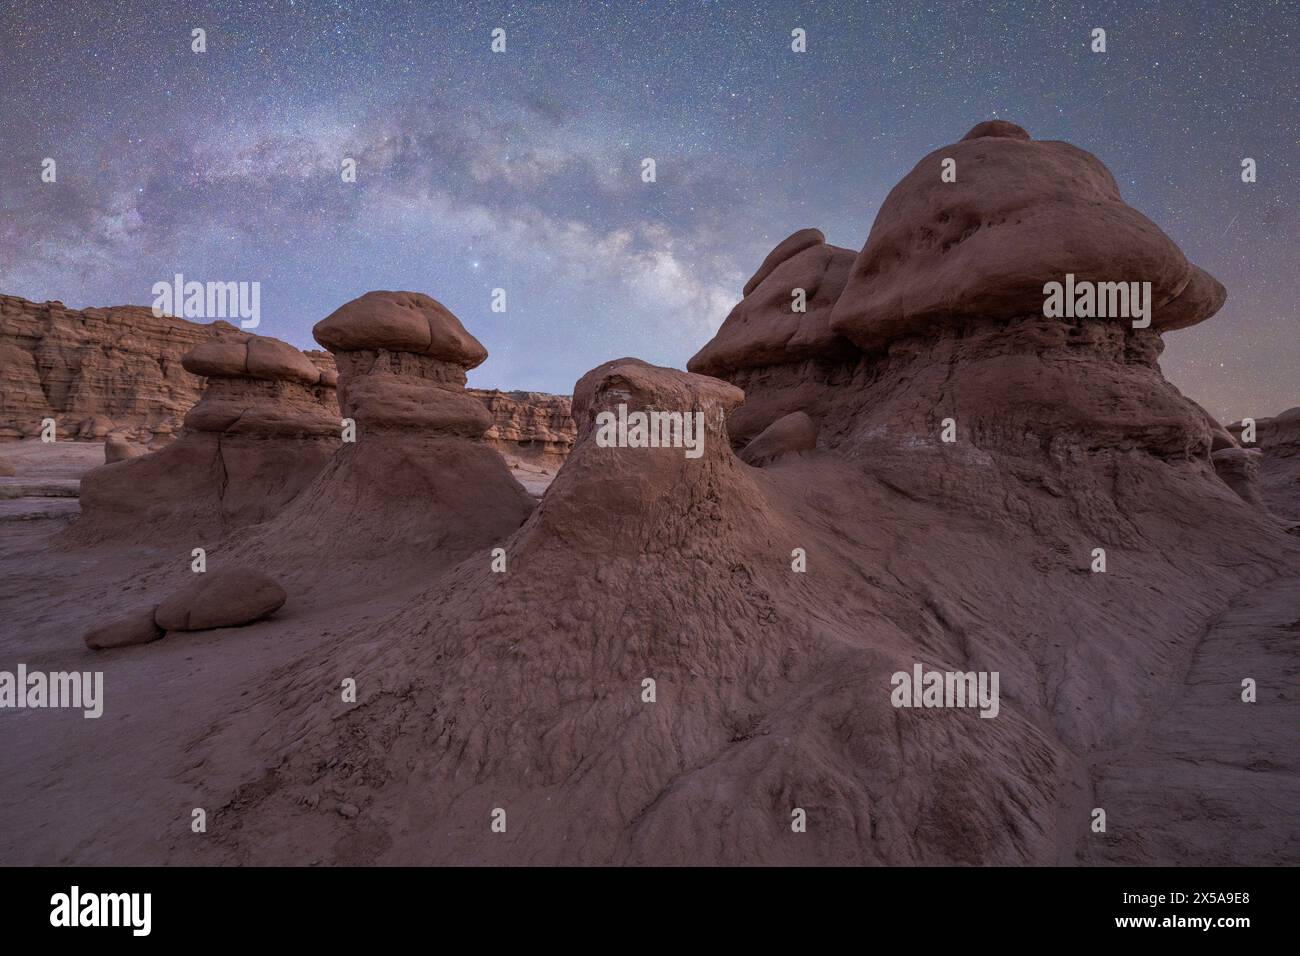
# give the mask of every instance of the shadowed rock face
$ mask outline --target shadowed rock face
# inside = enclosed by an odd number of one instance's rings
[[[1254,473],[1260,498],[1275,515],[1294,526],[1300,524],[1300,406],[1285,411],[1274,417],[1258,418],[1255,423],[1255,442],[1242,445],[1247,450],[1257,450],[1262,454],[1251,464],[1233,462],[1233,481],[1244,485],[1252,483],[1250,472]],[[1243,421],[1226,426],[1235,440],[1242,440]],[[1245,470],[1246,474],[1238,478],[1236,473]]]
[[[164,544],[180,538],[202,545],[237,528],[268,519],[304,488],[333,454],[339,443],[340,426],[330,379],[299,352],[280,340],[245,335],[231,340],[201,344],[183,358],[186,369],[207,379],[201,399],[186,415],[183,436],[155,453],[113,462],[84,475],[81,485],[81,516],[64,534],[64,543],[80,545],[110,541]]]

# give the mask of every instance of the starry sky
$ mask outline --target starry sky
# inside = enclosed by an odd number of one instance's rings
[[[585,370],[624,354],[680,368],[716,329],[765,253],[792,230],[815,225],[835,244],[860,249],[886,192],[924,155],[989,117],[1014,120],[1040,139],[1065,139],[1097,154],[1112,170],[1125,196],[1230,290],[1224,311],[1205,324],[1166,337],[1165,374],[1222,421],[1300,405],[1300,324],[1297,319],[1297,138],[1300,6],[1295,0],[1080,3],[727,2],[322,2],[4,1],[0,15],[0,292],[79,307],[152,303],[151,286],[181,271],[188,279],[261,282],[262,332],[311,349],[311,325],[367,289],[421,290],[444,302],[491,352],[470,384],[567,393]],[[1092,28],[1107,29],[1107,53],[1089,51]],[[57,159],[57,183],[40,182],[42,158]],[[1257,160],[1258,182],[1241,183],[1240,161]],[[807,30],[808,53],[790,51],[793,28]],[[191,29],[206,30],[207,53],[191,52]],[[492,28],[506,29],[506,53],[490,51]],[[642,182],[641,160],[655,158],[657,183]],[[506,312],[491,311],[492,289],[506,289]],[[357,160],[356,183],[341,179],[344,158]]]

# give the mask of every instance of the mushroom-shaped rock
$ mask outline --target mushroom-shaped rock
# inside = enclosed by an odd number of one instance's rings
[[[334,353],[367,350],[383,350],[424,355],[468,369],[476,367],[486,359],[487,351],[446,307],[427,295],[411,292],[371,291],[349,302],[315,325],[313,334],[317,341]]]
[[[752,465],[759,465],[787,454],[812,450],[816,448],[817,434],[816,425],[808,415],[800,410],[784,416],[771,424],[744,447],[739,456],[743,460]]]
[[[245,625],[268,617],[285,603],[287,595],[282,587],[267,575],[244,568],[232,568],[201,573],[192,584],[163,601],[156,609],[154,619],[158,626],[168,631],[193,631]]]
[[[362,431],[401,429],[440,431],[478,438],[491,426],[491,417],[481,404],[465,393],[466,372],[486,359],[487,351],[440,302],[418,292],[369,292],[343,306],[313,327],[316,339],[333,353],[339,371],[338,386],[343,415],[354,418]]]
[[[87,648],[99,650],[148,643],[162,637],[164,632],[155,621],[156,606],[148,606],[119,616],[92,628],[83,636]]]
[[[622,358],[605,363],[583,376],[575,386],[573,398],[573,415],[578,427],[578,441],[584,441],[597,426],[599,416],[611,414],[616,422],[619,416],[635,413],[659,413],[666,415],[702,414],[705,427],[715,424],[723,414],[740,404],[744,396],[741,390],[723,381],[706,376],[659,367],[634,358]],[[638,447],[621,439],[615,447]],[[644,445],[639,447],[680,447],[670,444]],[[602,424],[607,424],[612,420],[606,417]]]
[[[465,389],[466,369],[481,362],[487,353],[448,310],[429,297],[416,293],[370,292],[349,303],[315,326],[315,334],[337,365],[341,415],[355,421],[355,441],[345,442],[331,462],[289,506],[260,528],[246,554],[261,561],[270,554],[287,566],[346,563],[349,575],[372,574],[389,581],[402,574],[429,575],[433,570],[451,566],[475,553],[487,553],[520,527],[534,506],[534,500],[511,474],[502,456],[482,439],[493,422],[487,407]]]
[[[176,539],[218,536],[269,517],[306,486],[339,446],[340,426],[335,390],[322,379],[324,374],[305,355],[284,342],[262,336],[230,337],[202,342],[181,359],[187,371],[207,377],[198,403],[187,412],[183,435],[155,453],[130,458],[119,442],[106,445],[106,466],[87,473],[81,482],[81,514],[60,539],[72,545],[97,543],[105,539],[156,544]]]
[[[1218,281],[1188,262],[1176,245],[1151,221],[1125,203],[1110,172],[1094,155],[1064,142],[1032,140],[1015,124],[994,121],[977,125],[963,140],[927,155],[887,196],[830,318],[831,327],[865,350],[881,349],[896,339],[926,331],[937,325],[1044,313],[1045,285],[1073,275],[1075,283],[1150,283],[1151,327],[1160,332],[1188,326],[1212,316],[1227,295]],[[955,161],[955,181],[944,181],[944,160]]]
[[[849,343],[829,327],[832,308],[844,289],[855,257],[853,251],[825,243],[817,229],[804,229],[792,235],[777,246],[745,288],[745,296],[724,321],[713,339],[688,361],[688,369],[699,374],[722,376],[744,369],[790,363],[820,356],[842,354],[853,350]]]
[[[620,358],[603,364],[583,375],[573,389],[573,417],[578,429],[574,447],[521,536],[519,559],[558,575],[572,572],[561,564],[565,551],[583,561],[592,556],[606,569],[638,563],[651,555],[686,554],[685,539],[698,534],[712,546],[727,546],[712,537],[712,519],[722,512],[752,519],[763,509],[761,498],[731,450],[725,415],[743,401],[743,392],[730,384],[710,377],[655,366],[635,358]]]

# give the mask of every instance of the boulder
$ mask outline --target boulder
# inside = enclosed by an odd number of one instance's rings
[[[817,441],[817,427],[807,413],[796,411],[778,419],[747,444],[740,453],[741,459],[752,465],[759,465],[787,454],[815,450]]]
[[[148,451],[132,444],[126,439],[118,435],[110,435],[105,444],[105,463],[111,464],[115,462],[138,457],[148,453]]]
[[[171,596],[158,605],[154,617],[157,626],[167,631],[194,631],[246,625],[270,616],[286,602],[287,594],[276,581],[264,574],[244,568],[233,568],[200,573],[192,584]]]
[[[90,629],[84,636],[85,645],[90,649],[101,650],[148,643],[163,637],[164,631],[155,621],[156,606],[149,606],[115,617]]]

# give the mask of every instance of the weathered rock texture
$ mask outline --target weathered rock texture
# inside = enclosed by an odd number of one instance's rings
[[[831,328],[867,350],[879,349],[899,338],[966,321],[1011,318],[1042,311],[1045,283],[1073,274],[1079,282],[1152,282],[1152,327],[1166,332],[1208,319],[1220,308],[1227,293],[1215,279],[1188,262],[1174,243],[1152,222],[1123,202],[1112,175],[1095,156],[1068,143],[1032,140],[1024,129],[1007,122],[993,122],[975,127],[958,143],[938,149],[919,162],[885,199],[863,250],[852,265],[847,286],[831,315]],[[956,181],[942,181],[942,160],[956,161]]]
[[[60,437],[101,439],[114,432],[139,444],[169,440],[200,395],[203,378],[182,368],[182,356],[201,343],[214,340],[234,340],[245,334],[223,320],[205,326],[174,317],[155,317],[149,308],[134,306],[70,310],[57,301],[38,303],[0,294],[0,439],[39,435],[43,418],[55,418]]]
[[[313,334],[332,352],[339,371],[338,390],[341,415],[355,422],[356,442],[346,442],[305,491],[273,521],[237,542],[237,553],[267,565],[312,575],[319,567],[347,565],[359,574],[402,575],[416,572],[427,576],[476,552],[486,561],[490,552],[524,521],[535,502],[512,476],[500,454],[482,440],[493,420],[485,405],[465,390],[466,371],[485,360],[487,352],[446,308],[426,295],[403,292],[370,292],[346,304],[316,325]]]
[[[1260,496],[1274,514],[1293,525],[1300,525],[1300,406],[1283,412],[1275,417],[1256,419],[1255,443],[1242,445],[1247,449],[1255,449],[1262,453],[1255,468]],[[1226,427],[1236,439],[1241,440],[1243,423],[1238,422]]]
[[[71,311],[58,302],[36,303],[13,296],[0,296],[0,440],[37,435],[43,418],[54,417],[60,438],[101,439],[111,435],[139,446],[159,447],[175,437],[187,412],[200,398],[204,377],[185,370],[180,360],[187,351],[208,339],[237,340],[245,334],[224,320],[205,325],[171,317],[156,318],[148,307],[129,306]],[[494,422],[485,437],[491,445],[516,457],[556,468],[572,446],[574,433],[568,397],[541,393],[470,389],[491,410]],[[303,354],[324,373],[325,385],[337,381],[337,370],[331,353],[314,349]]]
[[[149,643],[164,636],[164,630],[154,621],[155,606],[145,606],[117,616],[106,622],[98,624],[85,633],[83,640],[87,647],[93,650],[102,650]]]
[[[278,582],[263,574],[243,568],[230,568],[205,572],[196,576],[192,583],[166,599],[155,609],[154,620],[158,627],[168,631],[192,631],[241,626],[266,618],[283,606],[288,596]]]
[[[1300,544],[1216,476],[1210,456],[1233,442],[1164,380],[1157,364],[1162,332],[1114,320],[1046,320],[1024,291],[1119,250],[1176,304],[1199,279],[1155,229],[1119,202],[1100,164],[994,121],[954,147],[972,210],[996,212],[1006,242],[926,240],[949,201],[910,175],[882,206],[880,229],[893,257],[870,257],[882,290],[859,272],[816,315],[846,316],[842,344],[790,315],[801,335],[782,340],[782,320],[751,303],[700,359],[728,380],[619,358],[585,374],[574,389],[575,449],[531,513],[482,439],[490,418],[461,388],[481,349],[437,302],[405,293],[371,293],[321,323],[320,341],[338,351],[343,414],[356,417],[359,436],[275,519],[233,535],[218,558],[298,579],[292,619],[265,625],[279,666],[257,666],[145,776],[167,775],[169,797],[134,809],[128,825],[140,834],[164,832],[191,793],[210,793],[219,841],[125,840],[120,818],[98,817],[98,835],[170,862],[815,864],[1296,864],[1300,847],[1290,816],[1300,764],[1295,746],[1294,623],[1300,613]],[[1000,677],[996,715],[971,706],[898,707],[894,677],[917,668]],[[617,411],[701,414],[705,441],[697,458],[678,447],[607,446],[600,416]],[[788,299],[781,268],[801,255],[843,259],[808,230],[781,244],[746,289],[779,310]],[[751,466],[732,450],[796,427],[800,450]],[[1016,217],[1041,232],[1047,209],[1074,227],[1068,240],[1017,234]],[[423,575],[415,596],[384,589],[401,573]],[[103,842],[78,834],[65,856],[92,856]],[[1241,703],[1242,677],[1259,676],[1259,702]],[[356,704],[338,701],[342,677],[356,679]],[[1183,319],[1209,308],[1195,295],[1179,306]],[[1093,833],[1092,807],[1107,810],[1107,832]],[[497,808],[508,814],[506,834],[488,826]],[[29,841],[8,841],[0,849],[30,856]],[[966,258],[959,275],[943,256]]]
[[[1183,680],[1204,646],[1235,657],[1230,668],[1253,667],[1212,625],[1237,596],[1268,585],[1296,554],[1295,542],[1225,486],[1211,467],[1212,423],[1159,374],[1160,331],[1117,321],[1043,319],[1041,284],[1066,269],[1123,268],[1117,278],[1152,279],[1184,322],[1209,307],[1183,308],[1188,288],[1204,283],[1156,228],[1121,204],[1101,164],[1065,144],[1034,144],[1007,123],[956,146],[965,215],[930,190],[939,169],[911,175],[892,194],[845,290],[813,316],[776,317],[789,298],[782,267],[801,256],[843,259],[809,231],[784,242],[748,285],[747,306],[694,361],[745,387],[623,359],[591,371],[575,387],[576,446],[536,511],[505,543],[510,570],[494,574],[487,560],[464,561],[407,606],[266,681],[243,724],[277,762],[276,788],[243,787],[223,825],[233,844],[222,858],[246,863],[320,852],[351,862],[891,863],[1235,862],[1295,859],[1297,846],[1277,817],[1296,769],[1289,701],[1236,721],[1232,680],[1170,723],[1157,719],[1188,692]],[[693,460],[677,448],[601,447],[595,416],[619,407],[705,413],[705,453]],[[891,676],[923,668],[1000,674],[1000,711],[988,720],[969,708],[895,708]],[[750,468],[731,451],[786,415],[816,428],[816,448]],[[315,703],[338,674],[356,675],[371,697],[344,714]],[[380,354],[349,362],[361,374],[417,370],[428,380],[442,367]],[[303,809],[322,788],[346,800],[355,831]],[[361,387],[340,362],[345,407],[429,384]],[[812,325],[831,308],[830,324],[860,345],[847,349]],[[509,813],[509,838],[491,834],[485,822],[495,806]],[[954,218],[952,244],[924,238],[943,214]],[[1092,806],[1110,813],[1109,835],[1090,833]],[[223,745],[205,739],[213,757],[244,739],[236,730]],[[794,808],[807,812],[807,833],[790,831]],[[1091,571],[1098,547],[1106,552],[1106,573]],[[1143,789],[1164,777],[1168,792]]]
[[[183,436],[155,453],[107,464],[84,475],[81,484],[82,516],[64,534],[66,544],[81,545],[111,541],[161,545],[180,539],[202,546],[238,527],[262,521],[276,513],[311,481],[338,448],[341,429],[333,387],[302,353],[277,339],[241,334],[232,338],[203,342],[184,356],[184,367],[207,380],[201,399],[185,416]]]
[[[487,443],[508,456],[508,460],[523,461],[556,470],[572,448],[576,433],[569,396],[535,392],[469,388],[466,392],[481,401],[488,408],[493,422],[484,436]],[[305,353],[311,361],[324,371],[333,372],[337,377],[337,363],[329,351],[310,350]]]
[[[489,444],[501,451],[516,458],[558,468],[573,447],[576,431],[569,397],[543,393],[472,388],[467,391],[484,404],[492,417],[492,423],[484,437]]]

